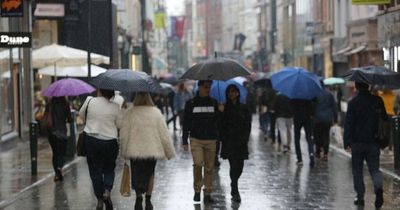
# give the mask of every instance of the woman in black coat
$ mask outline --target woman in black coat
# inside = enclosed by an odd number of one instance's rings
[[[251,111],[246,105],[239,103],[240,95],[239,88],[232,84],[226,88],[226,97],[227,101],[224,108],[221,121],[221,132],[220,132],[222,144],[221,157],[229,160],[230,166],[231,190],[232,200],[240,203],[241,199],[238,189],[238,180],[242,173],[245,159],[248,159],[248,143],[251,130]]]

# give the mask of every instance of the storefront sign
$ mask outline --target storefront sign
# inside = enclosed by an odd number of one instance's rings
[[[22,17],[23,15],[23,0],[0,0],[1,4],[1,17]]]
[[[32,37],[31,33],[19,32],[10,32],[6,33],[2,32],[0,34],[0,48],[7,48],[22,47],[26,47],[28,48],[32,46]]]
[[[64,17],[65,13],[64,4],[48,4],[38,3],[34,12],[34,16],[39,17]]]
[[[385,4],[389,4],[391,3],[390,0],[352,0],[352,4],[359,5],[376,5]]]

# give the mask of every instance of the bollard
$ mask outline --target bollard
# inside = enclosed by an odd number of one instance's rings
[[[399,116],[396,116],[393,121],[394,121],[394,128],[393,143],[394,161],[394,167],[397,171],[398,170],[400,169],[400,121]]]
[[[70,125],[69,131],[70,130],[69,140],[67,141],[66,150],[66,160],[69,161],[74,159],[76,151],[76,112],[75,110],[71,110],[72,122],[68,125]]]
[[[37,175],[37,158],[38,140],[38,124],[36,121],[32,121],[30,124],[29,130],[30,136],[30,144],[31,162],[31,174],[33,175]]]

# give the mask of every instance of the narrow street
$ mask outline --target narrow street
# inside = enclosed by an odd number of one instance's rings
[[[304,165],[297,167],[294,150],[289,154],[284,155],[268,142],[259,137],[258,118],[254,115],[252,133],[249,145],[250,153],[250,159],[246,161],[244,171],[238,185],[242,196],[242,204],[231,203],[230,189],[229,166],[228,161],[221,161],[221,166],[215,170],[215,180],[214,185],[216,189],[213,195],[218,201],[211,205],[193,204],[192,173],[191,158],[190,153],[182,150],[178,136],[174,135],[177,152],[177,157],[170,161],[159,161],[156,170],[156,180],[153,198],[154,209],[196,209],[241,209],[245,210],[288,209],[357,209],[352,203],[354,196],[350,163],[350,159],[342,154],[332,151],[327,162],[317,161],[315,168],[309,169],[305,143],[302,145]],[[45,210],[50,209],[94,209],[97,202],[93,193],[85,159],[81,158],[77,164],[73,165],[65,171],[65,180],[61,183],[54,183],[52,177],[32,189],[27,191],[13,203],[5,208],[6,210],[35,209]],[[383,209],[391,210],[400,208],[400,182],[388,176],[384,176],[385,203]],[[120,196],[119,191],[122,163],[120,158],[116,170],[115,186],[112,193],[112,197],[114,204],[114,209],[133,209],[134,201],[134,196],[127,198]],[[366,176],[365,180],[367,189],[365,210],[374,209],[373,203],[375,198],[368,172],[365,170]]]

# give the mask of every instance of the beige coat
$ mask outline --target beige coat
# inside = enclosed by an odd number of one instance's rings
[[[122,119],[120,132],[121,146],[121,155],[126,158],[139,159],[155,158],[156,159],[170,159],[175,156],[175,152],[171,136],[169,132],[164,118],[160,111],[156,107],[146,106],[136,106],[128,109],[125,113]]]

